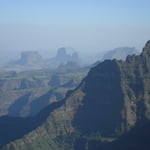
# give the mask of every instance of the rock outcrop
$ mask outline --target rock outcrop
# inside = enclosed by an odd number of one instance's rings
[[[77,63],[79,60],[79,58],[78,53],[73,50],[72,51],[74,52],[69,53],[68,50],[69,52],[68,48],[62,47],[63,48],[59,48],[57,51],[57,53],[55,57],[51,58],[48,62],[49,63],[51,67],[57,67],[62,64],[65,64],[69,62],[73,62]]]

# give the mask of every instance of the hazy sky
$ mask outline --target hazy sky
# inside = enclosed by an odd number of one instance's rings
[[[100,51],[107,50],[121,46],[134,46],[140,49],[144,46],[145,42],[150,39],[150,0],[0,0],[0,51],[13,51],[36,50],[47,51],[45,50],[53,51],[62,46],[72,47],[79,51]]]

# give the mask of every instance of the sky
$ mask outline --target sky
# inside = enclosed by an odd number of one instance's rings
[[[94,52],[110,50],[114,48],[124,46],[135,47],[140,50],[142,49],[146,41],[150,39],[150,18],[149,20],[150,10],[149,8],[150,4],[150,0],[0,0],[0,52],[9,52],[7,54],[29,50],[33,51],[48,52],[46,51],[52,52],[56,51],[60,47],[71,47],[78,51],[90,53]]]

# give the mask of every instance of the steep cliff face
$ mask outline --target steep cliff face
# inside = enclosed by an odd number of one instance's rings
[[[78,88],[73,91],[68,93],[60,106],[50,112],[45,122],[39,127],[23,137],[23,138],[15,141],[5,146],[2,150],[48,150],[81,150],[92,149],[92,147],[97,145],[97,149],[98,149],[107,150],[111,148],[107,146],[110,142],[114,141],[121,136],[135,128],[144,126],[150,119],[150,40],[146,45],[141,55],[137,56],[133,55],[128,57],[125,62],[113,60],[114,61],[105,61],[99,64],[95,67],[91,69],[86,78],[84,78]]]
[[[122,114],[124,117],[125,125],[128,129],[136,124],[142,123],[145,121],[150,119],[150,44],[148,41],[140,56],[128,56],[126,62],[119,62],[118,65],[120,66],[121,74],[121,86],[123,91],[124,99],[124,108],[122,112]]]

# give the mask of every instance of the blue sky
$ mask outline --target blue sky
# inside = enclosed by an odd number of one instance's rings
[[[72,47],[80,51],[99,51],[108,50],[120,46],[134,46],[140,49],[144,46],[145,42],[150,39],[150,18],[149,20],[150,10],[149,8],[150,4],[150,0],[0,0],[0,51],[4,50],[7,51],[41,50],[49,50],[53,51],[62,46],[67,46]]]
[[[29,24],[62,24],[87,25],[87,23],[94,25],[119,25],[124,23],[130,25],[130,24],[134,26],[136,23],[145,24],[149,23],[150,25],[150,21],[147,16],[150,14],[150,10],[149,8],[150,4],[150,0],[0,0],[0,11],[1,23],[13,23],[18,24],[22,23]]]

